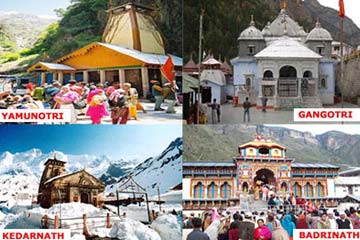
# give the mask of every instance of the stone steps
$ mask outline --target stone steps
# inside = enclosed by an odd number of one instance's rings
[[[302,106],[304,108],[322,108],[323,106],[319,97],[315,96],[310,96],[312,97],[303,97]]]

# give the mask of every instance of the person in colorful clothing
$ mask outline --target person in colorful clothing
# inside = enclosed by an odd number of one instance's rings
[[[123,89],[115,89],[117,90],[113,91],[109,98],[109,104],[111,108],[111,114],[112,124],[126,124],[128,120],[129,112],[128,104],[127,102],[127,98]]]
[[[89,105],[86,115],[91,117],[92,123],[93,124],[101,124],[101,118],[109,115],[106,110],[106,97],[103,90],[101,89],[95,89],[89,93],[88,98],[87,96],[87,101]]]
[[[271,240],[272,236],[270,229],[265,225],[264,226],[264,221],[261,219],[260,218],[257,222],[258,226],[254,231],[254,235],[253,235],[255,240]]]
[[[66,109],[70,110],[71,116],[70,124],[71,123],[76,123],[77,117],[77,116],[73,103],[79,100],[79,95],[75,92],[71,91],[69,87],[67,86],[63,86],[58,94],[56,94],[54,98],[55,102],[56,102],[55,107],[61,109]]]

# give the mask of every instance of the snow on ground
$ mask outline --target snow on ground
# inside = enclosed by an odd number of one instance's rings
[[[131,219],[129,218],[122,218],[121,221],[114,224],[109,234],[109,237],[122,239],[133,240],[161,240],[161,238],[158,233],[154,230],[139,222]],[[175,238],[167,238],[170,239],[177,239]]]
[[[148,217],[146,204],[143,203],[141,206],[135,205],[129,205],[125,207],[124,206],[120,206],[120,216],[125,212],[127,217],[138,221],[144,222],[148,222]],[[169,212],[173,210],[177,211],[181,211],[182,209],[182,205],[180,204],[164,204],[162,205],[161,206],[161,210],[167,212]],[[150,215],[152,210],[156,211],[154,212],[159,212],[159,207],[158,205],[153,203],[149,203]],[[117,208],[116,206],[106,205],[112,212],[117,214]]]
[[[61,214],[62,218],[82,218],[84,213],[86,213],[88,217],[90,217],[102,215],[106,215],[107,211],[107,210],[100,209],[90,204],[86,204],[77,202],[73,202],[71,203],[55,204],[45,212],[51,217],[54,217],[56,214],[59,215],[61,210]]]
[[[71,238],[70,240],[86,240],[85,236],[81,234],[74,234]]]
[[[158,217],[157,217],[155,221],[151,224],[151,228],[158,232],[162,240],[169,239],[181,239],[181,227],[179,222],[176,216],[171,214],[165,214]]]

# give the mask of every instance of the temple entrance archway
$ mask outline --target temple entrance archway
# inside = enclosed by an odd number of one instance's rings
[[[83,193],[85,192],[81,193],[81,203],[86,203],[86,204],[90,203],[89,200],[89,194],[87,193]]]
[[[279,72],[279,96],[282,97],[296,97],[298,94],[298,88],[297,73],[296,69],[293,66],[287,65],[281,68]]]
[[[264,168],[259,170],[258,170],[254,179],[254,184],[256,185],[267,184],[275,186],[275,181],[274,172],[269,169]]]

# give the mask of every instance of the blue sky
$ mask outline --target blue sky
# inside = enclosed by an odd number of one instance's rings
[[[23,13],[27,13],[37,15],[41,15],[56,16],[56,15],[53,10],[56,9],[61,8],[65,8],[70,5],[70,0],[0,0],[0,11],[14,11]]]
[[[67,154],[80,154],[107,155],[115,159],[120,156],[135,155],[147,157],[156,155],[160,153],[175,139],[182,136],[182,127],[177,125],[130,125],[124,126],[100,125],[96,126],[88,125],[48,125],[44,126],[38,125],[0,125],[0,153],[7,151],[13,153],[26,151],[36,147],[44,152],[49,152],[55,150],[63,152]]]

